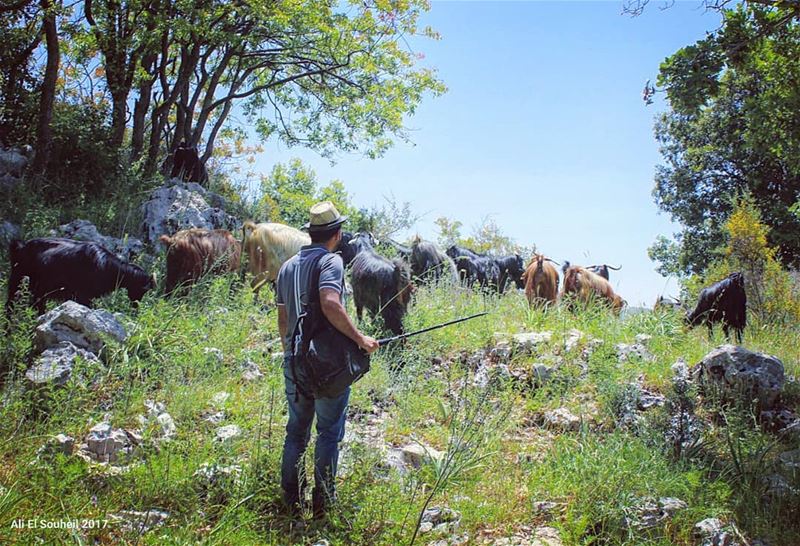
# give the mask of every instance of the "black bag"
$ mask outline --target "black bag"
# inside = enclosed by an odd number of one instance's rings
[[[337,330],[327,319],[321,309],[319,293],[319,261],[326,253],[319,253],[311,259],[311,274],[309,280],[307,303],[303,305],[292,335],[290,365],[294,382],[298,390],[308,398],[334,398],[338,396],[370,370],[370,356],[360,349],[355,342]]]

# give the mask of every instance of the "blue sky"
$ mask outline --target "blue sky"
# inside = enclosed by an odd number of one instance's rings
[[[487,216],[495,220],[504,232],[525,246],[535,243],[539,250],[561,262],[622,264],[623,270],[612,273],[612,285],[631,305],[652,304],[659,293],[677,294],[676,283],[657,274],[645,251],[658,234],[670,234],[676,229],[665,214],[659,214],[651,196],[654,168],[661,160],[653,134],[654,116],[665,107],[659,95],[650,107],[640,99],[645,80],[656,77],[660,61],[681,47],[699,39],[719,24],[719,15],[705,12],[698,2],[678,2],[663,12],[656,1],[638,18],[621,15],[622,2],[435,2],[421,21],[441,33],[441,41],[413,41],[413,47],[426,55],[423,64],[437,68],[449,91],[442,97],[426,100],[408,121],[414,145],[399,144],[376,161],[356,155],[339,155],[335,164],[307,150],[268,143],[253,168],[258,172],[268,173],[274,163],[298,157],[316,170],[320,182],[342,179],[358,206],[381,205],[386,194],[411,203],[414,210],[425,214],[413,231],[435,241],[434,219],[443,215],[463,222],[467,233]]]

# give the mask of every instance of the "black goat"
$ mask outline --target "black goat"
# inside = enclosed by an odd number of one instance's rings
[[[685,320],[690,328],[705,323],[711,336],[713,324],[721,321],[725,335],[729,338],[729,329],[733,328],[736,334],[737,343],[742,343],[743,333],[746,326],[746,296],[743,273],[739,272],[734,272],[724,279],[702,290],[699,296],[698,302],[694,310],[686,315]]]
[[[140,267],[123,261],[97,243],[83,242],[60,238],[36,238],[26,242],[14,241],[9,246],[11,272],[8,287],[7,313],[10,313],[18,294],[23,278],[29,277],[29,288],[35,307],[40,314],[44,313],[47,301],[52,300],[62,301],[71,300],[89,307],[93,299],[110,293],[119,288],[126,288],[130,301],[137,302],[155,285],[153,278]]]

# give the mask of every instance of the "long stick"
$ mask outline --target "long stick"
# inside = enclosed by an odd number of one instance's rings
[[[462,322],[486,315],[489,313],[487,312],[483,312],[474,315],[458,319],[426,328],[416,331],[378,340],[379,346],[383,346],[389,343],[397,341],[424,333],[441,328]]]

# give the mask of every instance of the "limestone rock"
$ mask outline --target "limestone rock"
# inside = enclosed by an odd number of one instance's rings
[[[243,471],[240,465],[230,465],[226,466],[213,463],[204,463],[194,472],[193,476],[199,481],[200,485],[207,487],[219,484],[228,481],[237,481]]]
[[[110,423],[106,421],[92,427],[85,439],[85,444],[81,446],[81,452],[86,455],[92,460],[100,462],[116,463],[120,461],[131,453],[133,448],[133,443],[127,432],[121,429],[113,429]]]
[[[144,253],[145,246],[141,240],[133,237],[127,237],[121,239],[101,234],[95,225],[86,220],[81,219],[77,219],[67,224],[63,224],[51,232],[53,236],[63,237],[79,241],[94,242],[100,245],[108,250],[124,261],[130,261]]]
[[[627,362],[633,358],[638,358],[646,362],[653,362],[657,359],[644,344],[637,342],[632,344],[620,343],[616,344],[615,347],[618,359],[621,362]]]
[[[543,417],[544,426],[550,429],[564,431],[574,431],[580,429],[581,420],[566,408],[562,407],[554,410],[546,411]]]
[[[390,448],[387,455],[387,462],[390,468],[394,468],[403,473],[411,469],[418,469],[425,463],[442,460],[444,453],[429,446],[416,442],[397,448]]]
[[[693,374],[707,395],[719,396],[728,400],[738,401],[757,400],[761,410],[769,410],[775,406],[784,383],[784,367],[781,361],[773,356],[753,352],[739,346],[723,345],[706,355],[703,359],[693,370]]]
[[[46,385],[60,386],[65,384],[71,376],[74,366],[79,359],[91,365],[100,365],[98,358],[92,353],[76,347],[72,343],[64,341],[55,346],[49,348],[39,355],[33,366],[26,371],[26,379],[32,384],[37,386]]]
[[[224,443],[231,440],[235,439],[241,436],[243,431],[241,429],[238,425],[233,424],[229,425],[223,426],[217,429],[215,436],[216,441]]]
[[[100,354],[108,339],[121,343],[127,339],[128,335],[124,327],[111,312],[101,309],[94,310],[70,300],[63,303],[49,312],[39,317],[36,329],[34,342],[37,350],[42,351],[66,341],[80,349],[85,349],[95,354]]]
[[[212,396],[211,401],[212,405],[218,407],[222,407],[227,401],[230,397],[230,393],[223,391],[221,391],[216,393]]]
[[[5,249],[11,241],[21,238],[21,231],[19,226],[8,221],[2,221],[0,224],[0,243]]]
[[[140,534],[144,534],[154,529],[163,526],[170,516],[168,512],[152,509],[150,509],[144,512],[140,511],[124,510],[114,514],[110,514],[110,519],[118,525],[122,529],[127,532]]]
[[[512,337],[512,344],[515,350],[519,352],[532,352],[537,346],[548,343],[552,340],[553,333],[549,331],[544,331],[542,332],[530,332],[514,334]]]
[[[443,532],[452,533],[458,530],[460,523],[461,517],[460,513],[447,507],[434,506],[426,509],[423,513],[420,525],[420,533],[436,532],[439,533]]]
[[[158,239],[163,234],[173,234],[182,229],[193,228],[238,230],[242,223],[219,207],[226,205],[224,199],[206,190],[198,184],[180,182],[158,188],[151,193],[148,199],[141,207],[143,218],[142,230],[145,240],[157,248],[162,246]]]
[[[218,363],[223,363],[224,359],[224,353],[219,349],[215,347],[205,347],[203,350],[204,354],[212,358]]]
[[[673,517],[675,513],[688,507],[686,503],[679,499],[669,497],[665,497],[657,500],[649,498],[642,499],[641,503],[631,510],[631,514],[625,518],[626,527],[628,527],[640,530],[649,529],[660,525]]]
[[[242,379],[247,382],[256,381],[262,378],[264,374],[261,371],[257,363],[251,360],[247,359],[241,364],[242,374]]]

